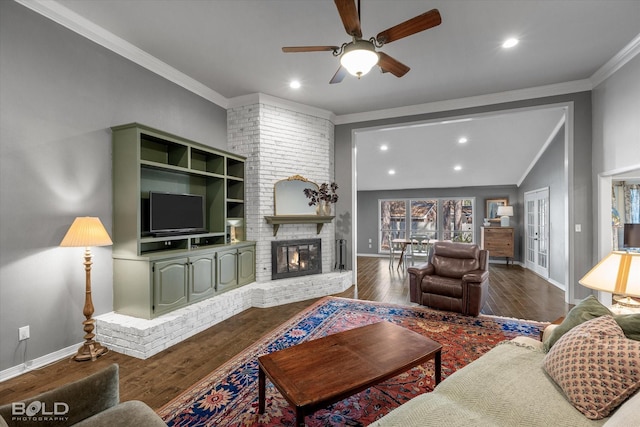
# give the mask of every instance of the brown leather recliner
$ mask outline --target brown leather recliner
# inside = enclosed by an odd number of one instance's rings
[[[438,309],[459,312],[466,315],[477,316],[484,305],[488,293],[489,279],[488,263],[489,255],[488,250],[482,250],[475,244],[448,242],[436,242],[429,262],[407,269],[410,276],[410,301]]]

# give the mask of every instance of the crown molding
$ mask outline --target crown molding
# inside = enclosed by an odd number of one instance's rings
[[[225,97],[199,82],[119,37],[54,1],[36,0],[14,0],[18,3],[67,28],[92,41],[159,75],[164,78],[226,109],[229,101]]]
[[[516,101],[587,91],[593,88],[591,81],[587,79],[575,81],[503,92],[477,96],[428,103],[367,112],[336,116],[335,121],[336,125],[384,119],[410,116],[445,111],[449,111]]]
[[[640,53],[640,34],[639,34],[619,52],[592,75],[590,79],[594,88],[602,83],[628,62]]]
[[[280,98],[274,96],[261,93],[256,93],[228,99],[228,109],[249,105],[262,104],[281,108],[327,120],[333,123],[336,116],[330,111],[307,105]]]

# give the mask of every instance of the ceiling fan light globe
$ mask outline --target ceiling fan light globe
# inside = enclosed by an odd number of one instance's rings
[[[373,45],[369,42],[363,41],[359,41],[351,44],[346,47],[344,52],[341,57],[340,61],[342,66],[351,74],[359,78],[367,73],[378,63],[379,57],[375,51]]]

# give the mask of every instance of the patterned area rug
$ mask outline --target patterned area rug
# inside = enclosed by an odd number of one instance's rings
[[[404,306],[332,297],[326,297],[286,322],[200,381],[157,412],[169,426],[294,426],[294,410],[267,379],[266,412],[258,415],[258,356],[291,346],[301,342],[345,330],[386,320],[424,335],[442,344],[442,379],[446,381],[447,376],[476,359],[502,341],[521,335],[537,338],[547,323],[535,322],[481,315],[475,318],[416,306]],[[356,426],[367,425],[419,394],[432,391],[435,384],[433,360],[306,417],[307,426]]]

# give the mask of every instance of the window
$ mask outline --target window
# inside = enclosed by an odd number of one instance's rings
[[[473,202],[469,199],[442,199],[443,232],[443,240],[451,240],[457,242],[473,243]]]
[[[380,232],[379,251],[384,251],[389,252],[391,239],[402,238],[406,237],[406,230],[407,200],[379,200],[380,222]]]
[[[411,228],[410,232],[411,236],[423,236],[430,239],[436,239],[438,229],[437,224],[438,215],[437,214],[437,208],[438,202],[435,198],[430,200],[411,200],[410,203],[411,208],[410,215]]]
[[[448,240],[471,243],[475,241],[474,234],[474,198],[427,198],[423,199],[395,199],[379,200],[379,239],[378,252],[389,252],[391,239],[406,238]]]

